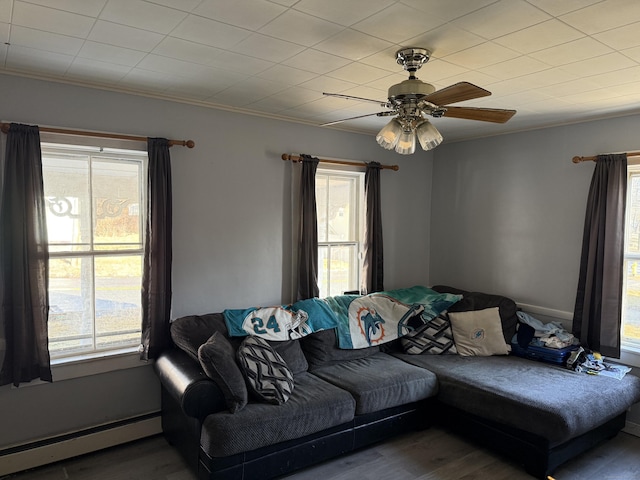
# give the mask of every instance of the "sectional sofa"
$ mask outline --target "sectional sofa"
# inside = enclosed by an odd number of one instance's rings
[[[277,353],[273,368],[283,367],[291,377],[283,377],[285,399],[254,397],[247,390],[237,358],[242,338],[229,337],[222,313],[182,317],[172,322],[171,333],[175,346],[159,356],[155,367],[162,384],[162,427],[167,440],[181,451],[200,479],[266,479],[280,476],[405,432],[426,428],[437,422],[511,458],[534,477],[546,479],[560,464],[613,436],[625,425],[626,409],[640,400],[640,379],[630,374],[621,379],[579,374],[564,368],[509,355],[464,356],[445,352],[412,354],[403,340],[363,349],[344,350],[337,347],[335,330],[320,331],[296,340],[269,343],[263,348]],[[514,335],[517,321],[515,303],[506,297],[457,290],[441,286],[433,289],[463,294],[463,299],[451,307],[448,312],[479,312],[491,308],[498,308],[505,345]]]

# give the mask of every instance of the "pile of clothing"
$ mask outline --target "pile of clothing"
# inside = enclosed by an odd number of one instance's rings
[[[622,379],[632,368],[623,365],[613,364],[609,362],[598,352],[590,352],[580,347],[571,354],[567,360],[567,368],[582,373],[593,375],[599,375]]]
[[[519,320],[519,325],[517,335],[517,341],[520,346],[525,348],[529,345],[557,349],[562,349],[571,346],[578,345],[579,341],[558,322],[550,322],[545,324],[541,321],[522,311],[518,311],[517,316]]]

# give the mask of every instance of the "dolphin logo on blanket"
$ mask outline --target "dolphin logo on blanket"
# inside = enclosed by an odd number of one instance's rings
[[[414,329],[408,323],[411,318],[422,313],[424,307],[419,304],[406,304],[386,295],[371,295],[354,299],[349,306],[349,325],[353,342],[355,349],[385,343],[387,334],[385,330],[385,323],[393,330],[394,326],[397,331],[395,338],[400,337]]]

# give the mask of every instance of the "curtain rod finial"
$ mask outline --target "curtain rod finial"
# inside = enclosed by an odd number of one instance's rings
[[[583,158],[584,157],[579,156],[575,156],[572,158],[572,162],[574,163],[578,163],[582,162]]]

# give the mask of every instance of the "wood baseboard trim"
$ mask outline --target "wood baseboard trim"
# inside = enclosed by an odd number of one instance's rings
[[[631,435],[633,435],[637,437],[640,437],[640,424],[634,423],[635,422],[626,421],[625,427],[624,427],[622,431]]]
[[[160,412],[153,413],[120,421],[27,444],[0,451],[0,477],[22,471],[111,447],[139,439],[158,434],[162,432]]]

